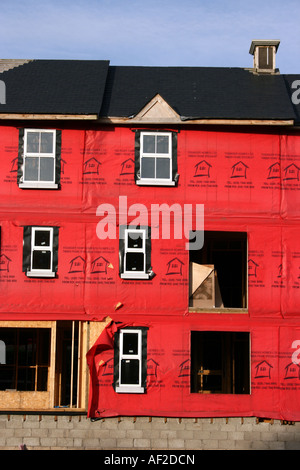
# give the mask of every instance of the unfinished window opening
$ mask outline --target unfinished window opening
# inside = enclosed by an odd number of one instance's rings
[[[87,401],[87,378],[86,373],[87,367],[85,356],[88,349],[88,333],[89,327],[86,322],[72,321],[42,321],[34,322],[26,321],[22,322],[6,321],[4,326],[0,329],[0,379],[1,409],[47,409],[59,407],[70,408],[85,408]]]
[[[273,69],[273,59],[274,47],[270,46],[262,46],[258,47],[258,57],[259,69]]]
[[[76,321],[62,321],[57,323],[56,350],[56,396],[55,400],[56,406],[63,407],[77,407],[79,398],[79,390],[78,385],[80,362],[79,349],[80,351],[80,339],[81,333],[80,322]]]
[[[191,331],[191,393],[214,394],[250,394],[250,334],[247,332],[231,332]]]
[[[2,359],[0,363],[0,390],[33,391],[47,391],[49,387],[50,347],[50,328],[0,328],[0,339],[2,346]]]
[[[218,232],[208,231],[204,233],[204,244],[201,250],[190,250],[190,293],[189,306],[195,308],[243,309],[247,309],[247,234],[243,232]]]

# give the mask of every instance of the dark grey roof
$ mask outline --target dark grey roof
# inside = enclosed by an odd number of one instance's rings
[[[291,119],[295,117],[294,110],[288,95],[283,77],[279,75],[258,75],[241,68],[187,67],[145,67],[111,66],[108,73],[106,89],[100,116],[128,117],[137,114],[158,92],[173,109],[184,119],[274,119]]]
[[[292,74],[288,75],[283,75],[284,78],[286,83],[287,89],[287,91],[290,97],[296,116],[295,123],[299,125],[300,125],[300,75]]]
[[[105,86],[106,77],[110,61],[54,60],[34,60],[0,73],[0,80],[4,81],[6,89],[6,104],[0,104],[0,113],[24,113],[47,114],[99,114]]]
[[[4,81],[6,88],[6,104],[0,104],[0,113],[47,114],[77,114],[81,115],[94,114],[104,117],[134,117],[156,94],[160,94],[179,115],[183,121],[190,119],[250,119],[299,120],[300,110],[291,101],[291,81],[300,76],[284,75],[257,75],[246,69],[240,68],[196,67],[155,67],[109,66],[109,61],[95,60],[29,60],[23,61],[3,61],[0,70],[0,80]]]

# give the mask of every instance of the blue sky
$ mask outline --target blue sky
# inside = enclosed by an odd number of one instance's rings
[[[243,0],[98,0],[54,0],[50,1],[34,0],[0,0],[0,58],[41,59],[108,59],[112,65],[128,65],[252,67],[252,57],[249,53],[251,39],[277,39],[281,41],[277,56],[277,65],[282,73],[300,73],[300,0],[252,0],[251,2]]]

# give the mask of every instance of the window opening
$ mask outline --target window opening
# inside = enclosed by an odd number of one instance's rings
[[[32,227],[28,226],[24,228],[23,264],[23,271],[30,277],[54,277],[57,270],[58,244],[58,227]]]
[[[133,329],[128,328],[120,330],[114,339],[117,341],[115,354],[116,380],[117,384],[115,388],[116,392],[123,393],[144,393],[145,387],[143,382],[145,381],[144,377],[145,371],[143,373],[143,367],[145,367],[146,361],[145,356],[146,352],[143,353],[143,345],[145,347],[142,329]]]
[[[41,229],[32,227],[32,243],[31,266],[31,272],[36,271],[52,271],[52,260],[53,238],[53,228],[45,228]]]
[[[191,331],[191,393],[214,394],[250,394],[250,335],[246,332],[229,332]]]
[[[56,361],[56,405],[63,407],[77,407],[79,398],[78,376],[78,372],[80,365],[79,355],[80,343],[80,326],[78,321],[66,322],[62,321],[57,324]]]
[[[0,339],[5,345],[6,354],[5,363],[0,363],[0,390],[35,391],[48,391],[48,379],[50,363],[50,329],[42,328],[0,328]]]
[[[247,234],[243,232],[216,232],[208,231],[204,233],[204,244],[201,250],[190,250],[190,299],[189,303],[190,307],[203,308],[247,308]]]
[[[259,68],[262,69],[272,69],[273,67],[273,54],[274,48],[270,46],[268,47],[267,47],[262,46],[258,48],[259,60]]]
[[[125,273],[130,273],[134,272],[141,273],[145,273],[145,230],[139,230],[125,229]]]
[[[151,279],[154,275],[150,264],[151,260],[151,237],[150,233],[151,231],[149,227],[138,227],[138,228],[127,226],[120,226],[120,240],[119,244],[120,256],[120,277],[124,279]]]
[[[56,130],[43,130],[25,129],[24,138],[23,174],[23,180],[20,186],[23,187],[41,188],[46,187],[58,187],[55,182],[56,176]]]
[[[140,132],[140,179],[137,183],[145,184],[171,185],[176,184],[172,180],[172,133],[168,132]]]

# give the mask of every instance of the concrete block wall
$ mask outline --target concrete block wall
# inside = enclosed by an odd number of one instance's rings
[[[126,417],[92,421],[85,416],[79,415],[13,415],[1,414],[0,419],[0,450],[16,450],[25,445],[27,450],[154,450],[182,451],[199,450],[300,450],[300,423],[284,423],[280,421],[261,422],[254,418],[201,418],[196,419],[184,418],[170,418]]]

